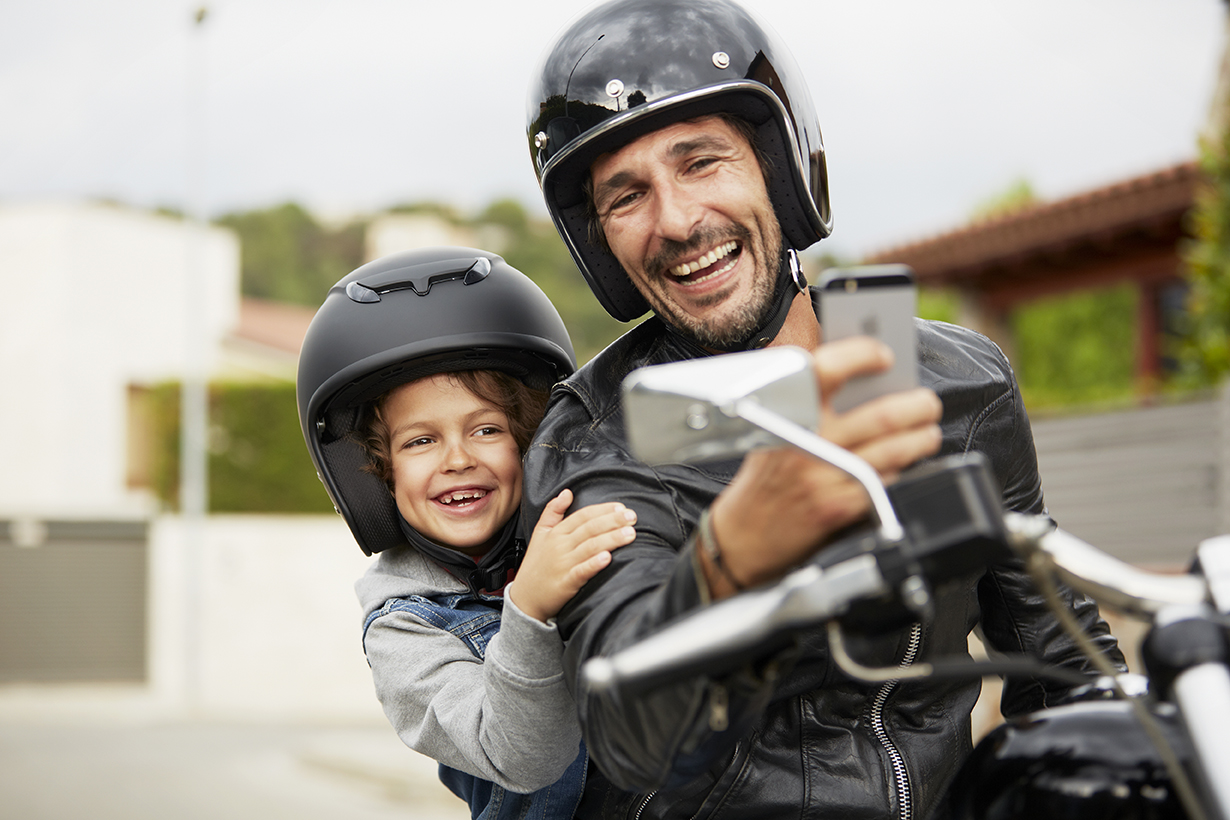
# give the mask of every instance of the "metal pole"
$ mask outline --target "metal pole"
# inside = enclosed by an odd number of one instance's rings
[[[205,305],[208,300],[203,255],[206,236],[206,224],[203,189],[205,158],[205,85],[206,71],[203,26],[208,11],[203,7],[196,11],[188,45],[186,135],[186,246],[184,324],[185,354],[181,395],[180,478],[180,506],[185,538],[185,697],[190,710],[200,707],[202,661],[201,618],[202,608],[201,583],[205,517],[208,511],[208,465],[207,460],[208,414]]]

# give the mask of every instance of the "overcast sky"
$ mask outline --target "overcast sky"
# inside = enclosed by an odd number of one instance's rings
[[[373,211],[398,203],[432,199],[474,209],[508,195],[543,213],[526,147],[524,118],[527,78],[553,33],[589,4],[559,0],[211,0],[205,24],[193,29],[194,4],[173,0],[0,0],[0,203],[51,197],[106,197],[144,206],[186,206],[193,155],[205,170],[196,200],[210,215],[297,200],[323,216]],[[1195,157],[1225,37],[1224,0],[748,0],[794,50],[817,103],[828,153],[836,228],[828,249],[850,257],[956,226],[980,202],[1024,178],[1045,198],[1062,196]],[[187,135],[193,121],[205,123],[196,142]],[[189,65],[203,67],[195,86]]]

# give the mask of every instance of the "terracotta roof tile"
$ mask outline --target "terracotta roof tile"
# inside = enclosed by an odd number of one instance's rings
[[[1058,253],[1076,244],[1109,242],[1126,234],[1155,231],[1179,223],[1192,204],[1200,172],[1195,162],[1186,162],[1145,175],[999,217],[990,218],[923,240],[885,249],[867,258],[865,262],[903,262],[913,266],[920,280],[936,279],[949,281],[984,272],[988,267],[1020,263],[1030,257]]]
[[[297,355],[308,326],[315,313],[313,308],[297,305],[244,297],[241,301],[239,313],[239,326],[235,334],[239,338]]]

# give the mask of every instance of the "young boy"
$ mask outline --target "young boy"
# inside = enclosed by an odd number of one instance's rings
[[[519,519],[523,454],[542,414],[549,385],[574,369],[572,348],[559,316],[539,288],[496,256],[472,249],[444,248],[397,255],[365,265],[334,286],[308,331],[300,357],[298,399],[305,438],[322,480],[365,553],[380,552],[376,563],[355,586],[365,613],[364,646],[384,711],[406,744],[440,761],[442,781],[470,804],[473,817],[572,817],[583,790],[586,767],[575,710],[561,673],[562,644],[552,618],[582,585],[611,561],[609,551],[633,540],[635,515],[619,503],[591,506],[566,516],[572,497],[566,490],[551,502],[531,532]]]

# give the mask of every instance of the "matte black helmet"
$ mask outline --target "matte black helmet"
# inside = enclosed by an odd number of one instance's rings
[[[303,434],[320,479],[364,552],[370,554],[405,544],[394,500],[383,481],[362,469],[369,457],[354,435],[361,422],[364,405],[393,387],[427,375],[463,370],[490,369],[508,373],[532,387],[546,389],[575,370],[575,357],[567,329],[549,299],[531,280],[495,254],[471,248],[441,247],[394,254],[369,263],[341,279],[330,291],[307,330],[300,353],[297,380],[297,404]]]
[[[771,30],[732,0],[612,0],[587,11],[555,38],[530,82],[527,116],[529,147],[549,213],[599,301],[613,317],[626,322],[643,314],[649,306],[605,247],[589,241],[587,205],[583,185],[594,159],[670,123],[721,111],[738,115],[755,125],[759,147],[770,160],[769,191],[788,247],[801,250],[830,234],[832,224],[823,143],[811,95],[790,53]]]

